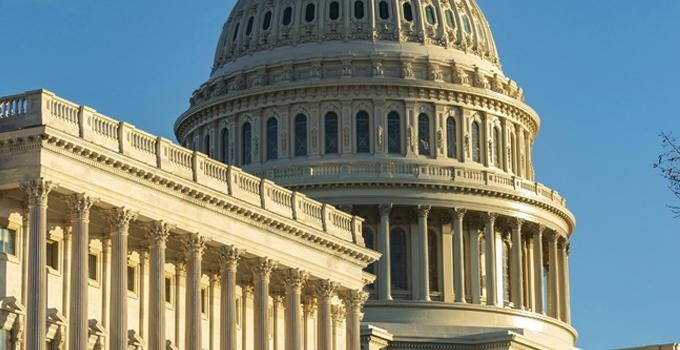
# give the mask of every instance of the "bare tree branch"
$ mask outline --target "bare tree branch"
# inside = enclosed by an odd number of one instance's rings
[[[659,136],[662,138],[662,146],[663,150],[661,154],[659,155],[658,160],[654,167],[660,170],[663,176],[668,182],[668,187],[680,202],[680,147],[675,137],[670,134],[663,133]],[[676,218],[680,218],[680,206],[676,205],[669,205],[670,210],[675,214]]]

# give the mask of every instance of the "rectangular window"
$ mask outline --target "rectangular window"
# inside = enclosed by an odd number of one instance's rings
[[[48,240],[46,249],[47,251],[47,266],[54,270],[59,270],[59,243],[57,242],[49,241]]]
[[[240,327],[242,318],[241,306],[243,304],[241,303],[242,299],[241,298],[237,298],[235,302],[235,306],[236,322],[237,326]]]
[[[207,314],[208,300],[208,292],[206,288],[202,288],[201,291],[201,313],[203,314]]]
[[[0,228],[0,251],[7,254],[16,255],[16,245],[15,247],[16,239],[16,231],[5,228]]]
[[[128,266],[127,269],[127,290],[133,293],[136,293],[137,289],[136,278],[136,267],[134,266]]]
[[[173,278],[166,275],[165,280],[165,300],[168,304],[172,305],[173,295],[172,294],[173,288],[172,290]]]
[[[90,280],[96,281],[100,280],[98,278],[99,275],[98,270],[98,256],[94,254],[89,254],[88,257],[88,276]]]

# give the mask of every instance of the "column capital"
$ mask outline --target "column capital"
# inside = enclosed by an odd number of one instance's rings
[[[154,246],[159,245],[165,247],[171,231],[174,227],[165,222],[161,221],[155,221],[147,226],[147,237],[150,242],[150,245]]]
[[[514,224],[514,228],[521,231],[522,227],[526,221],[526,220],[521,218],[515,217],[514,219],[513,217],[512,223]]]
[[[341,322],[345,319],[346,315],[346,311],[344,307],[340,305],[333,305],[331,310],[332,320],[335,322]]]
[[[108,220],[112,230],[112,235],[121,234],[128,234],[129,226],[130,222],[137,218],[138,214],[122,207],[111,209],[109,213]]]
[[[254,264],[252,270],[255,278],[264,279],[269,279],[272,272],[277,265],[275,261],[269,258],[259,257],[254,260]]]
[[[186,252],[189,256],[202,256],[205,250],[207,239],[199,234],[195,233],[190,235],[186,236],[184,241]]]
[[[252,298],[252,297],[254,294],[254,286],[250,284],[243,284],[245,285],[241,285],[242,293],[244,300],[248,298]]]
[[[309,274],[299,269],[289,269],[286,274],[285,279],[285,283],[287,288],[301,288],[304,283],[308,280]]]
[[[236,272],[239,262],[242,256],[243,252],[237,248],[233,246],[225,246],[220,249],[219,257],[218,258],[221,271],[229,271]]]
[[[467,212],[467,210],[465,209],[459,208],[449,209],[449,213],[453,219],[458,220],[459,220],[463,219]]]
[[[305,295],[303,298],[302,307],[303,305],[303,310],[307,313],[312,313],[317,310],[318,306],[318,301],[315,295]]]
[[[285,294],[279,293],[271,293],[269,294],[273,297],[272,298],[274,305],[281,305],[285,303],[286,298]]]
[[[486,223],[490,225],[495,225],[496,219],[498,218],[499,214],[491,212],[487,212],[484,216]]]
[[[422,205],[418,205],[417,208],[416,207],[418,217],[428,218],[427,217],[431,209],[431,206]]]
[[[541,224],[538,225],[538,230],[537,234],[539,235],[543,235],[544,231],[545,232],[547,228],[545,225]]]
[[[381,217],[388,216],[389,216],[392,210],[393,206],[391,203],[389,204],[382,204],[378,206],[378,210]]]
[[[346,308],[351,310],[352,309],[360,309],[363,304],[368,300],[368,293],[363,290],[350,290],[343,294],[342,298]]]
[[[315,283],[315,292],[318,297],[330,298],[334,295],[337,288],[338,284],[329,280],[320,280]]]
[[[57,187],[53,182],[45,180],[44,178],[36,178],[38,179],[33,179],[20,184],[20,189],[27,193],[28,199],[28,206],[46,206],[48,197],[50,192]]]
[[[66,201],[68,206],[71,211],[72,219],[76,219],[85,220],[89,219],[89,215],[91,207],[95,204],[98,200],[91,197],[83,193],[77,193],[71,195],[67,197]]]

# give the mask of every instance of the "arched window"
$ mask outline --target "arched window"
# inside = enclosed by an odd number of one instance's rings
[[[389,11],[389,4],[386,2],[388,1],[381,0],[379,4],[379,15],[381,19],[385,20],[389,19],[390,16]]]
[[[515,159],[516,149],[516,138],[515,133],[511,133],[510,142],[510,150],[509,159],[508,161],[511,165],[512,171],[513,173],[517,173],[517,163],[516,165],[517,160]]]
[[[472,33],[472,29],[471,24],[469,18],[466,14],[463,14],[462,17],[464,30],[467,34],[471,34]]]
[[[266,154],[267,160],[276,160],[278,157],[278,121],[275,117],[271,117],[267,122],[266,129]]]
[[[412,6],[410,2],[404,2],[403,5],[403,15],[405,20],[409,22],[412,22],[413,20],[413,13]]]
[[[408,237],[406,233],[403,229],[398,227],[391,230],[390,245],[390,255],[391,261],[390,268],[390,272],[392,288],[396,290],[408,290],[408,263],[409,259],[408,252]]]
[[[427,155],[427,156],[431,155],[430,150],[430,124],[428,115],[421,113],[418,118],[418,124],[419,154],[422,155]]]
[[[440,292],[439,285],[439,237],[437,233],[429,229],[428,236],[428,263],[429,285],[430,292]]]
[[[287,26],[291,24],[292,20],[293,11],[292,7],[288,6],[290,7],[286,7],[283,13],[282,20],[282,24],[285,26]]]
[[[356,19],[363,19],[364,17],[364,4],[363,0],[356,0],[354,4],[354,15]]]
[[[455,23],[453,12],[450,10],[446,10],[445,15],[447,24],[451,29],[455,29],[456,28]]]
[[[208,134],[207,133],[204,140],[205,142],[205,146],[204,151],[205,149],[205,154],[209,157],[211,157],[211,152],[210,154],[211,148],[211,144],[210,135]]]
[[[236,41],[237,38],[239,33],[240,23],[237,23],[235,26],[232,38],[232,41]]]
[[[329,18],[334,21],[340,18],[340,7],[339,2],[335,1],[334,1],[330,3],[329,12]]]
[[[252,144],[252,131],[250,123],[245,123],[242,128],[242,164],[245,165],[252,163],[252,154],[251,150]]]
[[[300,114],[295,117],[294,121],[295,125],[294,133],[295,131],[295,156],[307,156],[308,152],[307,133],[307,118],[304,114]]]
[[[486,238],[482,235],[480,235],[479,242],[479,257],[480,277],[479,284],[480,282],[480,287],[481,297],[487,297],[486,278]]]
[[[479,122],[474,121],[471,126],[471,138],[472,156],[472,160],[475,162],[481,163],[481,145],[480,143],[481,139],[480,135]]]
[[[246,35],[249,36],[252,32],[253,27],[254,23],[254,18],[252,15],[248,20],[246,30]]]
[[[501,148],[500,139],[500,129],[496,127],[495,126],[493,130],[492,143],[492,158],[493,162],[496,167],[501,167],[501,154],[502,152],[500,146]]]
[[[450,116],[447,120],[446,126],[447,148],[447,156],[450,158],[457,158],[457,134],[455,118]]]
[[[325,116],[324,124],[325,146],[325,154],[336,154],[339,152],[338,141],[338,117],[336,113],[332,112],[328,112]]]
[[[359,111],[356,116],[356,153],[370,153],[370,122],[368,113],[364,111]]]
[[[508,241],[504,241],[502,247],[503,245],[502,251],[503,273],[502,279],[503,283],[503,299],[506,303],[510,302],[511,298],[511,282],[510,277],[511,269],[511,265],[510,258],[511,260],[510,249],[510,245]]]
[[[367,227],[363,227],[362,234],[366,248],[374,250],[375,248],[375,244],[374,233],[371,229]],[[375,272],[375,263],[372,263],[366,267],[364,271],[374,274]]]
[[[427,21],[430,25],[434,25],[437,23],[436,14],[433,6],[429,5],[427,7],[426,5],[425,12]]]
[[[484,31],[480,23],[481,22],[477,22],[477,29],[479,37],[483,40],[486,40],[485,32]]]
[[[268,11],[265,15],[263,19],[262,29],[266,31],[267,29],[268,31],[271,26],[272,12],[273,11]]]
[[[222,162],[226,164],[230,164],[230,158],[229,151],[230,153],[229,142],[230,142],[229,131],[226,127],[222,131]]]
[[[387,127],[388,141],[387,139],[388,147],[388,153],[393,154],[402,154],[401,143],[401,118],[398,112],[390,112],[388,115]]]
[[[306,22],[310,22],[314,21],[315,17],[315,11],[316,13],[315,5],[312,3],[308,3],[305,9],[305,20]]]

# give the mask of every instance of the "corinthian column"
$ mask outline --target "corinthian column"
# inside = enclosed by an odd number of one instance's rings
[[[417,210],[418,218],[418,264],[417,271],[420,271],[418,284],[417,288],[420,292],[418,296],[418,300],[425,301],[430,301],[429,278],[429,265],[428,242],[428,218],[430,207],[428,206],[419,206]]]
[[[111,298],[110,329],[110,350],[127,350],[128,331],[127,308],[127,293],[128,287],[127,282],[127,267],[129,226],[130,222],[136,218],[136,214],[123,208],[117,208],[112,210],[109,219],[111,227],[112,264],[111,269]]]
[[[271,273],[277,264],[273,260],[265,258],[258,258],[253,269],[255,299],[254,308],[255,337],[254,342],[255,345],[254,350],[269,350],[269,345],[270,332],[269,325],[269,286]]]
[[[219,258],[222,284],[221,292],[220,313],[220,333],[221,337],[220,342],[220,350],[235,350],[237,346],[236,320],[238,316],[236,314],[236,299],[235,295],[236,285],[236,274],[239,260],[241,256],[241,251],[232,246],[222,248]]]
[[[567,323],[571,323],[570,300],[569,271],[568,254],[569,256],[569,244],[566,238],[561,240],[559,247],[560,263],[560,281],[561,293],[560,304],[562,320]]]
[[[481,304],[481,278],[480,255],[480,249],[479,245],[480,241],[480,230],[476,227],[469,230],[470,258],[470,288],[471,300],[473,304]]]
[[[548,315],[554,318],[560,318],[560,296],[559,289],[560,291],[559,275],[559,263],[558,250],[557,246],[559,237],[558,233],[549,234],[548,248],[549,252],[548,263],[549,264],[548,271],[548,297],[549,301],[548,306]]]
[[[383,254],[381,258],[377,263],[378,267],[378,299],[383,300],[392,300],[391,292],[390,259],[390,214],[392,207],[391,205],[379,205],[380,223],[377,242],[378,251]]]
[[[164,283],[165,275],[165,253],[167,241],[171,228],[167,223],[157,221],[152,224],[149,230],[150,248],[150,266],[149,291],[148,340],[149,350],[165,350],[166,344],[165,329],[166,331],[165,312],[165,287]]]
[[[454,286],[455,302],[462,303],[466,302],[465,297],[466,293],[465,288],[465,271],[464,252],[463,221],[466,211],[462,209],[451,211],[453,223],[453,246],[454,268],[455,268],[454,275]]]
[[[46,350],[47,302],[46,271],[47,215],[48,196],[53,188],[52,183],[41,178],[24,183],[20,186],[28,194],[29,218],[28,223],[29,227],[28,231],[30,236],[28,238],[29,245],[28,254],[27,284],[26,291],[34,291],[27,293],[26,302],[27,306],[26,313],[27,323],[26,343],[27,349],[36,350]]]
[[[308,278],[308,274],[298,269],[292,269],[288,271],[285,281],[286,289],[286,301],[287,305],[285,311],[285,336],[286,350],[301,350],[303,345],[302,338],[302,330],[301,323],[302,319],[301,310],[301,292],[302,286]]]
[[[512,294],[512,300],[515,308],[521,309],[523,305],[523,301],[522,297],[523,293],[522,264],[522,226],[524,222],[522,219],[517,218],[514,223],[511,240],[512,240],[512,251],[511,270],[512,274],[511,278]]]
[[[89,219],[90,209],[94,203],[93,199],[83,194],[74,194],[68,198],[68,204],[70,208],[73,232],[73,238],[71,254],[72,261],[71,272],[70,305],[69,332],[69,348],[75,350],[88,350],[88,344],[88,266],[89,244]]]
[[[363,316],[361,310],[363,305],[368,298],[368,294],[362,290],[358,290],[354,291],[350,291],[344,296],[344,300],[346,312],[347,332],[346,338],[347,346],[347,350],[361,350],[360,337],[360,323]]]
[[[318,298],[317,331],[317,349],[332,349],[333,345],[332,318],[332,306],[331,302],[333,297],[335,294],[336,284],[328,280],[322,280],[317,283],[316,293]]]
[[[485,251],[486,257],[486,285],[487,305],[497,305],[496,269],[496,243],[495,222],[498,214],[490,213],[486,217],[486,230],[485,241],[486,247]]]
[[[200,285],[202,273],[201,267],[203,252],[204,254],[206,240],[198,234],[192,234],[186,238],[187,281],[186,288],[186,316],[187,322],[185,332],[186,349],[201,349],[201,340],[202,336],[201,325],[201,285]]]
[[[544,288],[543,277],[544,273],[543,262],[543,234],[545,227],[541,225],[533,236],[534,246],[534,289],[535,295],[534,299],[535,305],[534,311],[538,313],[545,313],[544,302]]]

